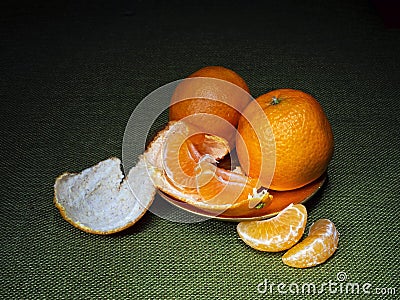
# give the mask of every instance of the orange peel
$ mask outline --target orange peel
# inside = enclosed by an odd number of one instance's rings
[[[105,235],[115,233],[123,230],[135,224],[145,213],[153,201],[156,190],[148,174],[144,156],[141,156],[137,164],[129,171],[128,175],[124,178],[120,167],[121,163],[119,159],[115,157],[102,161],[97,164],[78,173],[64,173],[57,178],[54,185],[54,204],[59,210],[62,217],[72,225],[81,230],[89,233]]]

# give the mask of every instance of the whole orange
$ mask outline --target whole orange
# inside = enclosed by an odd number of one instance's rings
[[[242,77],[232,70],[221,66],[207,66],[195,72],[179,83],[172,97],[169,109],[169,120],[180,120],[187,117],[186,121],[195,125],[202,131],[223,137],[234,144],[235,130],[237,126],[240,114],[252,99],[249,93],[249,89]]]
[[[239,121],[236,143],[238,157],[241,165],[250,177],[260,177],[262,184],[276,190],[289,190],[299,188],[315,180],[325,172],[333,155],[334,141],[331,126],[321,106],[315,98],[302,91],[290,89],[278,89],[262,95],[248,105]],[[274,168],[274,172],[270,171]]]

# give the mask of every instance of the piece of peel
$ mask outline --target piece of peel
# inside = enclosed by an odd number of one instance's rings
[[[156,190],[148,174],[147,167],[144,156],[141,156],[137,164],[129,172],[125,179],[120,168],[121,163],[119,159],[114,157],[100,162],[94,166],[86,169],[79,173],[64,173],[57,178],[54,185],[54,203],[59,210],[63,218],[74,226],[86,232],[97,234],[111,234],[125,229],[131,226],[141,218],[150,206],[154,198]]]

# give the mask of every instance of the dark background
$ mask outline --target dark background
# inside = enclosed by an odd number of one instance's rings
[[[256,1],[196,1],[188,3],[181,1],[7,1],[0,4],[0,18],[1,180],[1,274],[0,295],[8,299],[37,298],[226,299],[244,299],[282,296],[275,289],[272,294],[258,295],[256,286],[265,279],[275,283],[325,283],[336,280],[337,272],[346,272],[347,282],[372,283],[371,294],[379,293],[376,288],[395,288],[399,294],[399,177],[400,145],[398,129],[400,111],[399,66],[400,35],[395,8],[387,1],[377,8],[376,1],[286,1],[267,1],[262,5]],[[121,157],[122,140],[126,124],[136,105],[153,90],[172,81],[181,79],[205,65],[220,65],[236,70],[246,81],[254,98],[275,88],[295,88],[311,93],[319,100],[332,124],[335,137],[335,154],[328,171],[329,180],[320,193],[306,204],[309,214],[307,228],[318,218],[331,218],[341,234],[338,251],[327,263],[307,270],[298,270],[283,266],[280,253],[262,253],[251,249],[238,239],[234,224],[211,220],[192,224],[173,223],[148,213],[132,228],[113,236],[96,236],[79,231],[63,220],[51,201],[55,177],[65,171],[79,171],[111,156]],[[324,293],[323,298],[342,299],[347,295]]]

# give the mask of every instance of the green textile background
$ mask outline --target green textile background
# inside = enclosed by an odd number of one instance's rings
[[[182,1],[64,1],[22,1],[0,4],[0,21],[1,177],[0,247],[1,271],[0,298],[5,299],[270,299],[291,297],[288,285],[313,283],[317,286],[340,283],[338,276],[346,275],[345,283],[370,284],[370,294],[361,293],[358,298],[373,299],[383,297],[379,293],[397,293],[384,297],[396,299],[400,293],[399,276],[399,191],[400,141],[398,132],[400,109],[400,30],[386,27],[370,1],[268,1],[266,9],[255,1],[221,2],[206,1],[186,3]],[[339,248],[332,258],[318,267],[302,270],[286,267],[281,261],[281,253],[262,253],[248,247],[238,237],[234,223],[212,220],[189,224],[168,221],[149,212],[132,228],[113,236],[98,236],[81,232],[62,219],[52,201],[54,179],[65,171],[77,172],[111,156],[120,157],[125,126],[136,105],[157,87],[185,77],[205,65],[221,65],[235,70],[246,80],[254,97],[276,88],[297,88],[313,94],[321,103],[332,125],[335,138],[335,154],[328,171],[329,180],[320,193],[306,204],[309,214],[306,230],[318,218],[330,218],[340,231]],[[329,299],[356,298],[339,290],[334,295],[326,287],[321,295],[301,294],[297,297]],[[262,294],[256,288],[263,281],[286,284],[287,295],[280,294],[276,286]]]

